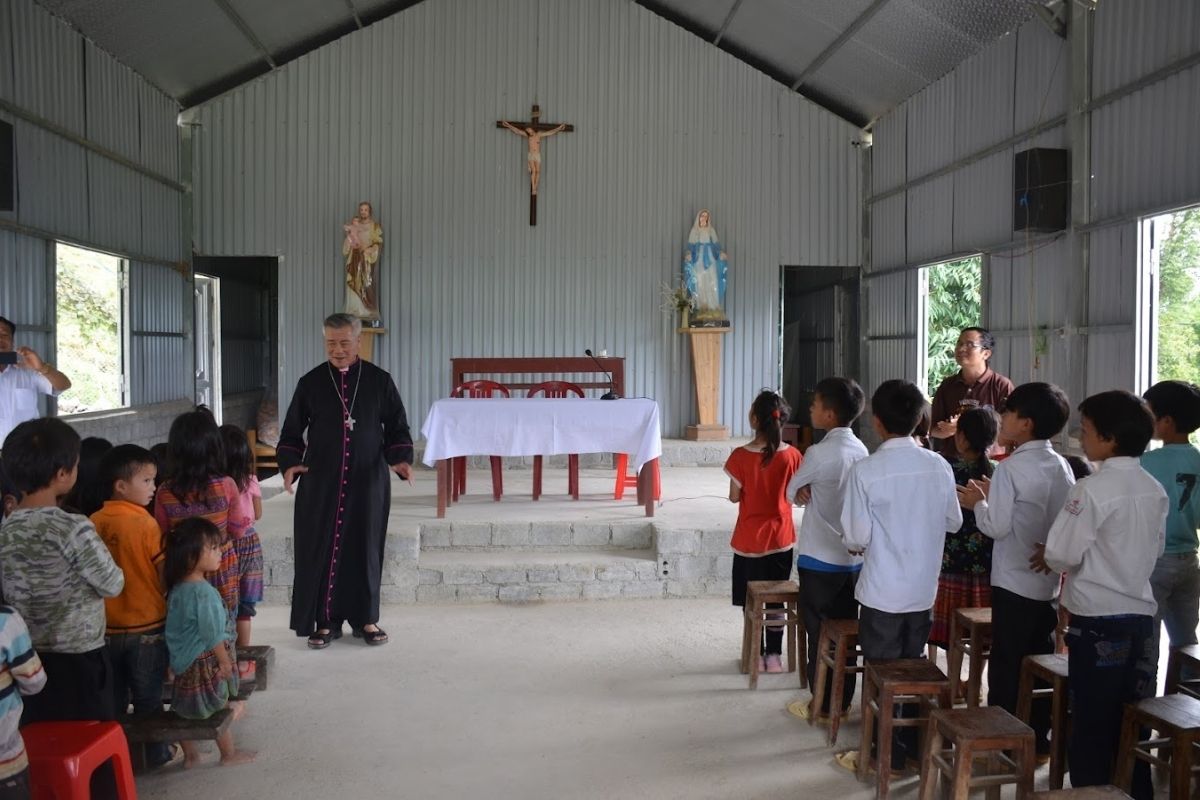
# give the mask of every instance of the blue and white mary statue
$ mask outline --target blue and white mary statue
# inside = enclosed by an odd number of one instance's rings
[[[727,255],[721,248],[716,230],[710,223],[709,210],[699,210],[689,234],[683,265],[684,284],[688,293],[694,300],[695,309],[690,317],[694,324],[728,323],[723,311],[728,269]]]

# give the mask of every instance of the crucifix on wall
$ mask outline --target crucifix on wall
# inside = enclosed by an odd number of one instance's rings
[[[496,127],[505,129],[527,140],[527,166],[530,178],[529,225],[536,226],[538,188],[541,175],[541,143],[543,139],[561,132],[574,132],[573,125],[565,123],[553,124],[540,122],[540,107],[534,103],[531,112],[531,120],[526,122],[502,120],[496,121]]]

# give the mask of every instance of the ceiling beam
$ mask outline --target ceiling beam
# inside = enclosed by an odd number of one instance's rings
[[[731,24],[733,19],[740,8],[744,0],[734,0],[734,1],[725,19],[720,28],[717,32],[713,40],[713,45],[719,45],[726,32]]]
[[[804,69],[791,86],[792,91],[797,91],[839,50],[889,2],[889,0],[874,0],[869,7],[865,10],[827,47]]]
[[[243,35],[262,56],[272,70],[277,69],[277,64],[274,58],[264,44],[228,0],[212,0]]]
[[[345,3],[358,29],[363,29],[363,24],[357,10],[354,5],[353,0],[344,0]]]

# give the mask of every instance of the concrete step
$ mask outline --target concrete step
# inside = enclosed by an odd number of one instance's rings
[[[492,522],[451,520],[447,519],[422,522],[419,530],[420,548],[423,553],[434,553],[446,551],[536,552],[547,549],[558,551],[646,550],[654,546],[655,526],[643,517],[625,521],[500,521]]]
[[[655,551],[648,550],[507,552],[469,551],[423,552],[418,573],[417,602],[527,602],[539,600],[555,600],[666,597],[666,578],[659,567]]]

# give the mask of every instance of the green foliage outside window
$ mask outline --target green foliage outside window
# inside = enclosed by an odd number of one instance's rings
[[[932,396],[943,379],[959,370],[954,358],[954,347],[963,328],[981,325],[981,258],[978,256],[928,267],[928,334],[927,395]]]
[[[1200,206],[1171,215],[1170,228],[1160,249],[1157,372],[1157,380],[1182,380],[1200,384]]]
[[[118,408],[123,406],[120,258],[59,243],[57,247],[57,366],[72,379],[72,387],[58,398],[58,410],[60,415]]]

